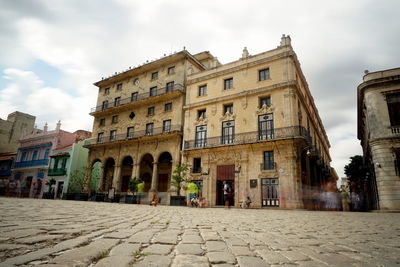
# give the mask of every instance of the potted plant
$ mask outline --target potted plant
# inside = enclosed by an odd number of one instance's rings
[[[171,185],[175,187],[176,189],[177,195],[175,196],[171,196],[170,206],[186,206],[186,197],[180,195],[180,192],[182,188],[182,183],[187,181],[186,180],[186,176],[189,169],[189,165],[185,164],[179,164],[175,169],[172,176]]]
[[[136,193],[138,189],[138,184],[141,182],[135,177],[131,179],[130,179],[128,187],[130,194],[126,195],[125,199],[125,203],[134,204],[136,204],[136,197],[135,193]]]

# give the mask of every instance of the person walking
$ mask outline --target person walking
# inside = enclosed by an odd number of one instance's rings
[[[229,208],[230,206],[230,197],[232,194],[232,188],[225,180],[223,183],[223,194],[224,198],[225,208]]]

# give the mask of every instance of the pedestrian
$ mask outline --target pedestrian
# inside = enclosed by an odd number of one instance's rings
[[[197,185],[193,182],[189,182],[187,186],[188,195],[189,205],[191,201],[191,200],[197,198],[198,190],[198,189]]]
[[[138,195],[137,204],[141,204],[141,198],[143,197],[144,193],[145,184],[144,181],[140,180],[140,181],[137,186]]]
[[[232,188],[225,180],[223,183],[223,192],[225,207],[228,208],[230,207],[230,201],[231,201],[230,199],[232,195]]]
[[[152,200],[150,203],[150,206],[152,206],[156,207],[158,204],[160,199],[159,198],[157,192],[154,192]]]

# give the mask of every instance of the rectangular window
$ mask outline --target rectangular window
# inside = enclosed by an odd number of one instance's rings
[[[131,94],[131,102],[139,100],[138,99],[138,92],[135,92]]]
[[[24,151],[23,153],[22,151],[21,162],[26,161],[27,157],[27,152]]]
[[[128,127],[127,130],[127,138],[133,138],[134,136],[134,127]]]
[[[104,139],[103,141],[104,133],[102,132],[100,133],[98,133],[97,139],[97,143],[103,143]]]
[[[99,126],[105,126],[105,118],[101,118],[99,124]]]
[[[228,121],[222,122],[222,135],[221,144],[229,144],[234,142],[235,128],[235,123],[232,119],[231,121]]]
[[[229,114],[233,114],[233,104],[226,104],[228,105],[224,105],[224,114],[229,113]]]
[[[207,95],[207,85],[202,85],[198,87],[198,96],[202,96]]]
[[[269,73],[269,68],[264,69],[260,70],[259,71],[259,81],[261,81],[266,80],[270,78]]]
[[[193,158],[193,164],[192,173],[201,173],[201,158]]]
[[[102,102],[102,110],[104,110],[108,108],[108,100],[106,100]]]
[[[118,115],[114,115],[113,117],[112,115],[112,124],[114,124],[118,122]]]
[[[391,126],[400,126],[400,93],[396,93],[394,94],[390,94],[386,95],[387,102],[389,115]]]
[[[67,158],[63,158],[61,164],[61,169],[65,169],[67,161]]]
[[[168,68],[167,73],[170,74],[174,74],[175,72],[175,66],[172,66]]]
[[[155,107],[149,107],[148,110],[148,115],[150,116],[154,115],[155,111]]]
[[[270,107],[271,105],[271,98],[269,97],[261,97],[259,100],[259,108],[261,108],[265,105],[266,107]]]
[[[228,78],[230,79],[225,79],[224,82],[224,90],[231,89],[233,88],[233,78]]]
[[[153,72],[151,75],[151,79],[153,80],[158,79],[158,72]]]
[[[274,169],[274,156],[273,151],[265,151],[264,154],[263,169],[266,170],[270,170]]]
[[[105,88],[104,91],[104,95],[108,95],[109,94],[110,88]]]
[[[167,111],[171,111],[172,109],[172,103],[166,103],[165,105],[165,109],[163,110]]]
[[[116,139],[116,130],[111,130],[110,133],[110,141],[115,141]]]
[[[205,119],[206,117],[206,109],[201,109],[203,110],[198,110],[198,119]]]
[[[150,96],[156,96],[157,94],[157,86],[153,87],[151,87],[150,90]]]
[[[171,120],[164,120],[163,123],[163,132],[166,133],[170,132],[171,130]]]
[[[114,105],[115,107],[120,105],[121,97],[116,97],[114,101]]]
[[[122,83],[118,83],[120,84],[117,84],[117,90],[122,90]]]
[[[146,135],[153,135],[153,129],[154,125],[153,123],[149,123],[147,124],[146,125]]]
[[[48,159],[48,157],[50,150],[48,147],[45,151],[44,158],[44,159]]]
[[[273,114],[266,114],[264,115],[259,115],[258,120],[258,122],[259,140],[263,140],[272,139],[274,138]]]
[[[172,92],[174,88],[174,82],[172,81],[173,82],[168,82],[166,85],[166,92]]]
[[[33,153],[32,158],[32,160],[36,160],[37,158],[37,152],[39,152],[35,150]]]
[[[205,125],[203,126],[198,126],[196,127],[195,140],[195,147],[206,147],[207,143],[207,126]]]

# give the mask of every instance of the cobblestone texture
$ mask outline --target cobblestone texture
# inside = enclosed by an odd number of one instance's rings
[[[164,206],[152,207],[141,205],[71,201],[24,199],[0,198],[0,266],[151,266],[333,266],[400,266],[400,213],[356,213],[293,211],[258,209],[250,210],[214,208],[202,209]]]

